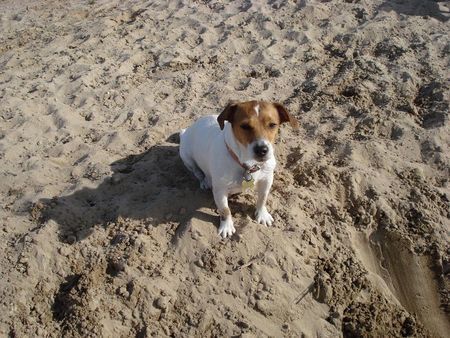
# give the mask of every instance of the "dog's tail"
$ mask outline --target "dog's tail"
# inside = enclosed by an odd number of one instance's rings
[[[174,133],[167,138],[166,141],[171,143],[180,144],[180,141],[182,136],[186,130],[187,129],[182,129],[180,132]]]
[[[181,140],[182,135],[186,132],[186,129],[182,129],[179,133],[179,137]]]
[[[186,129],[182,129],[179,133],[179,141],[181,144],[181,139],[182,141],[184,135],[186,131]]]

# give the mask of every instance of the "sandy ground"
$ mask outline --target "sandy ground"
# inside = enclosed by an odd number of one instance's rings
[[[18,337],[275,336],[305,337],[444,336],[450,332],[449,278],[450,178],[449,76],[450,62],[450,5],[448,1],[404,0],[196,1],[6,1],[0,1],[1,24],[0,33],[0,336]],[[210,192],[201,191],[178,157],[176,133],[200,116],[219,113],[229,100],[265,99],[282,102],[301,123],[298,133],[284,126],[277,143],[278,166],[269,204],[276,225],[267,229],[253,222],[254,198],[251,194],[237,197],[230,203],[238,233],[226,241],[217,236],[218,218]]]

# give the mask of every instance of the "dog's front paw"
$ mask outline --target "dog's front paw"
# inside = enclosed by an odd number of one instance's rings
[[[226,218],[228,219],[222,220],[221,220],[218,232],[218,234],[224,238],[229,237],[231,237],[235,232],[236,231],[232,221],[231,217]]]
[[[262,224],[266,226],[271,226],[274,220],[273,218],[267,210],[265,206],[264,206],[259,209],[256,210],[255,214],[257,223],[260,224]]]

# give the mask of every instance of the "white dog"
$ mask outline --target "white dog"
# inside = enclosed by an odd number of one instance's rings
[[[235,231],[228,203],[228,196],[255,186],[257,191],[256,216],[256,222],[265,225],[272,225],[273,219],[265,206],[268,194],[273,181],[273,174],[276,164],[273,145],[280,124],[289,121],[293,128],[298,128],[297,120],[291,116],[281,104],[258,101],[250,101],[241,103],[230,103],[220,115],[212,115],[203,117],[198,120],[190,127],[180,132],[180,156],[186,166],[196,177],[200,182],[200,188],[205,189],[212,188],[214,198],[220,217],[219,235],[224,237],[231,236]]]

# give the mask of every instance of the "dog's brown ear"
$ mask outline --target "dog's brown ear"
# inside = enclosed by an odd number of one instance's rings
[[[281,123],[289,122],[293,129],[298,129],[299,126],[298,123],[297,119],[287,112],[286,108],[281,104],[279,103],[273,103],[278,112],[280,120],[280,124]]]
[[[220,115],[218,116],[217,120],[219,124],[221,130],[223,130],[225,121],[230,121],[228,122],[232,123],[234,114],[236,110],[237,106],[237,102],[235,101],[230,101],[226,107]]]

